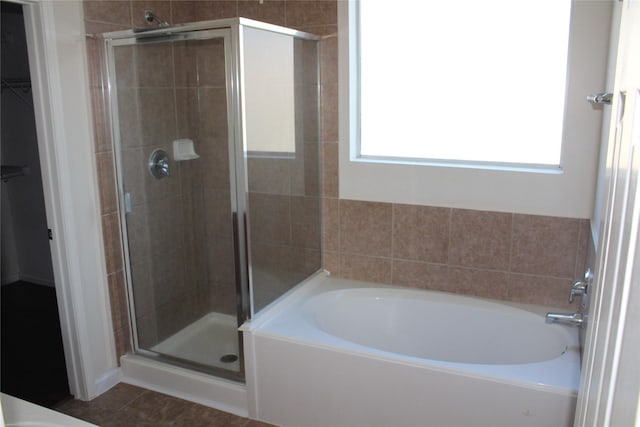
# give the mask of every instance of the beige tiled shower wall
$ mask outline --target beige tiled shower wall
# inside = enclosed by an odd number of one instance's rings
[[[334,275],[406,286],[436,289],[516,301],[565,306],[571,281],[582,276],[587,249],[592,247],[587,220],[543,217],[514,214],[343,200],[338,199],[338,101],[337,0],[234,0],[226,1],[204,0],[188,1],[180,0],[120,1],[84,0],[86,33],[98,33],[144,26],[143,11],[149,9],[173,24],[193,21],[241,16],[298,29],[323,36],[321,43],[321,165],[324,265]],[[87,39],[95,130],[95,150],[100,183],[103,224],[113,319],[118,355],[130,350],[130,344],[118,219],[116,205],[111,139],[108,127],[99,41]],[[218,247],[220,257],[213,256],[209,262],[223,262],[226,250]],[[261,181],[265,185],[278,184],[276,175],[271,182]],[[272,189],[255,193],[280,193]],[[223,201],[227,196],[221,192],[218,196]],[[184,222],[190,222],[185,213]]]

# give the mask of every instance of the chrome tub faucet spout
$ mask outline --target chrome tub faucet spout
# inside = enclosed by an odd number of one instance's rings
[[[547,313],[545,319],[546,323],[556,323],[568,325],[578,327],[582,327],[585,321],[586,316],[581,313],[572,313],[568,314],[562,313]]]

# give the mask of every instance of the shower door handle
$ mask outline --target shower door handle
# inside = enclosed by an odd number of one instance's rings
[[[130,214],[132,211],[132,206],[131,193],[129,192],[125,192],[124,195],[124,202],[125,212],[126,214]]]
[[[249,295],[248,283],[249,279],[249,268],[247,258],[248,246],[247,248],[246,225],[246,221],[243,221],[244,229],[243,237],[244,245],[240,245],[240,238],[238,212],[232,212],[233,234],[234,257],[236,290],[236,306],[238,322],[239,325],[250,318],[248,301]],[[245,287],[243,277],[243,266],[246,279],[246,292],[243,292]],[[243,249],[245,253],[244,258],[242,254]]]

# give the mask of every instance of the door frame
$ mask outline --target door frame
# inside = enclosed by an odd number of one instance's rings
[[[109,299],[93,139],[82,1],[8,0],[23,5],[36,126],[48,226],[53,232],[51,251],[64,350],[70,389],[75,398],[85,400],[93,398],[117,384],[121,375],[117,365]]]
[[[638,149],[640,142],[640,62],[636,55],[640,42],[640,0],[625,0],[621,7],[620,28],[617,44],[611,118],[608,128],[608,138],[603,142],[607,157],[603,177],[605,183],[602,203],[603,219],[600,226],[596,276],[591,294],[593,299],[589,312],[581,381],[575,421],[575,426],[640,426],[640,380],[637,374],[637,361],[640,354],[640,334],[637,327],[640,320],[640,224],[640,160]]]

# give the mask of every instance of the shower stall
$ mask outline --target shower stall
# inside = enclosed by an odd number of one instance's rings
[[[104,34],[114,156],[134,353],[182,367],[242,382],[244,373],[239,325],[321,267],[318,37],[302,32],[242,18],[235,18]]]

